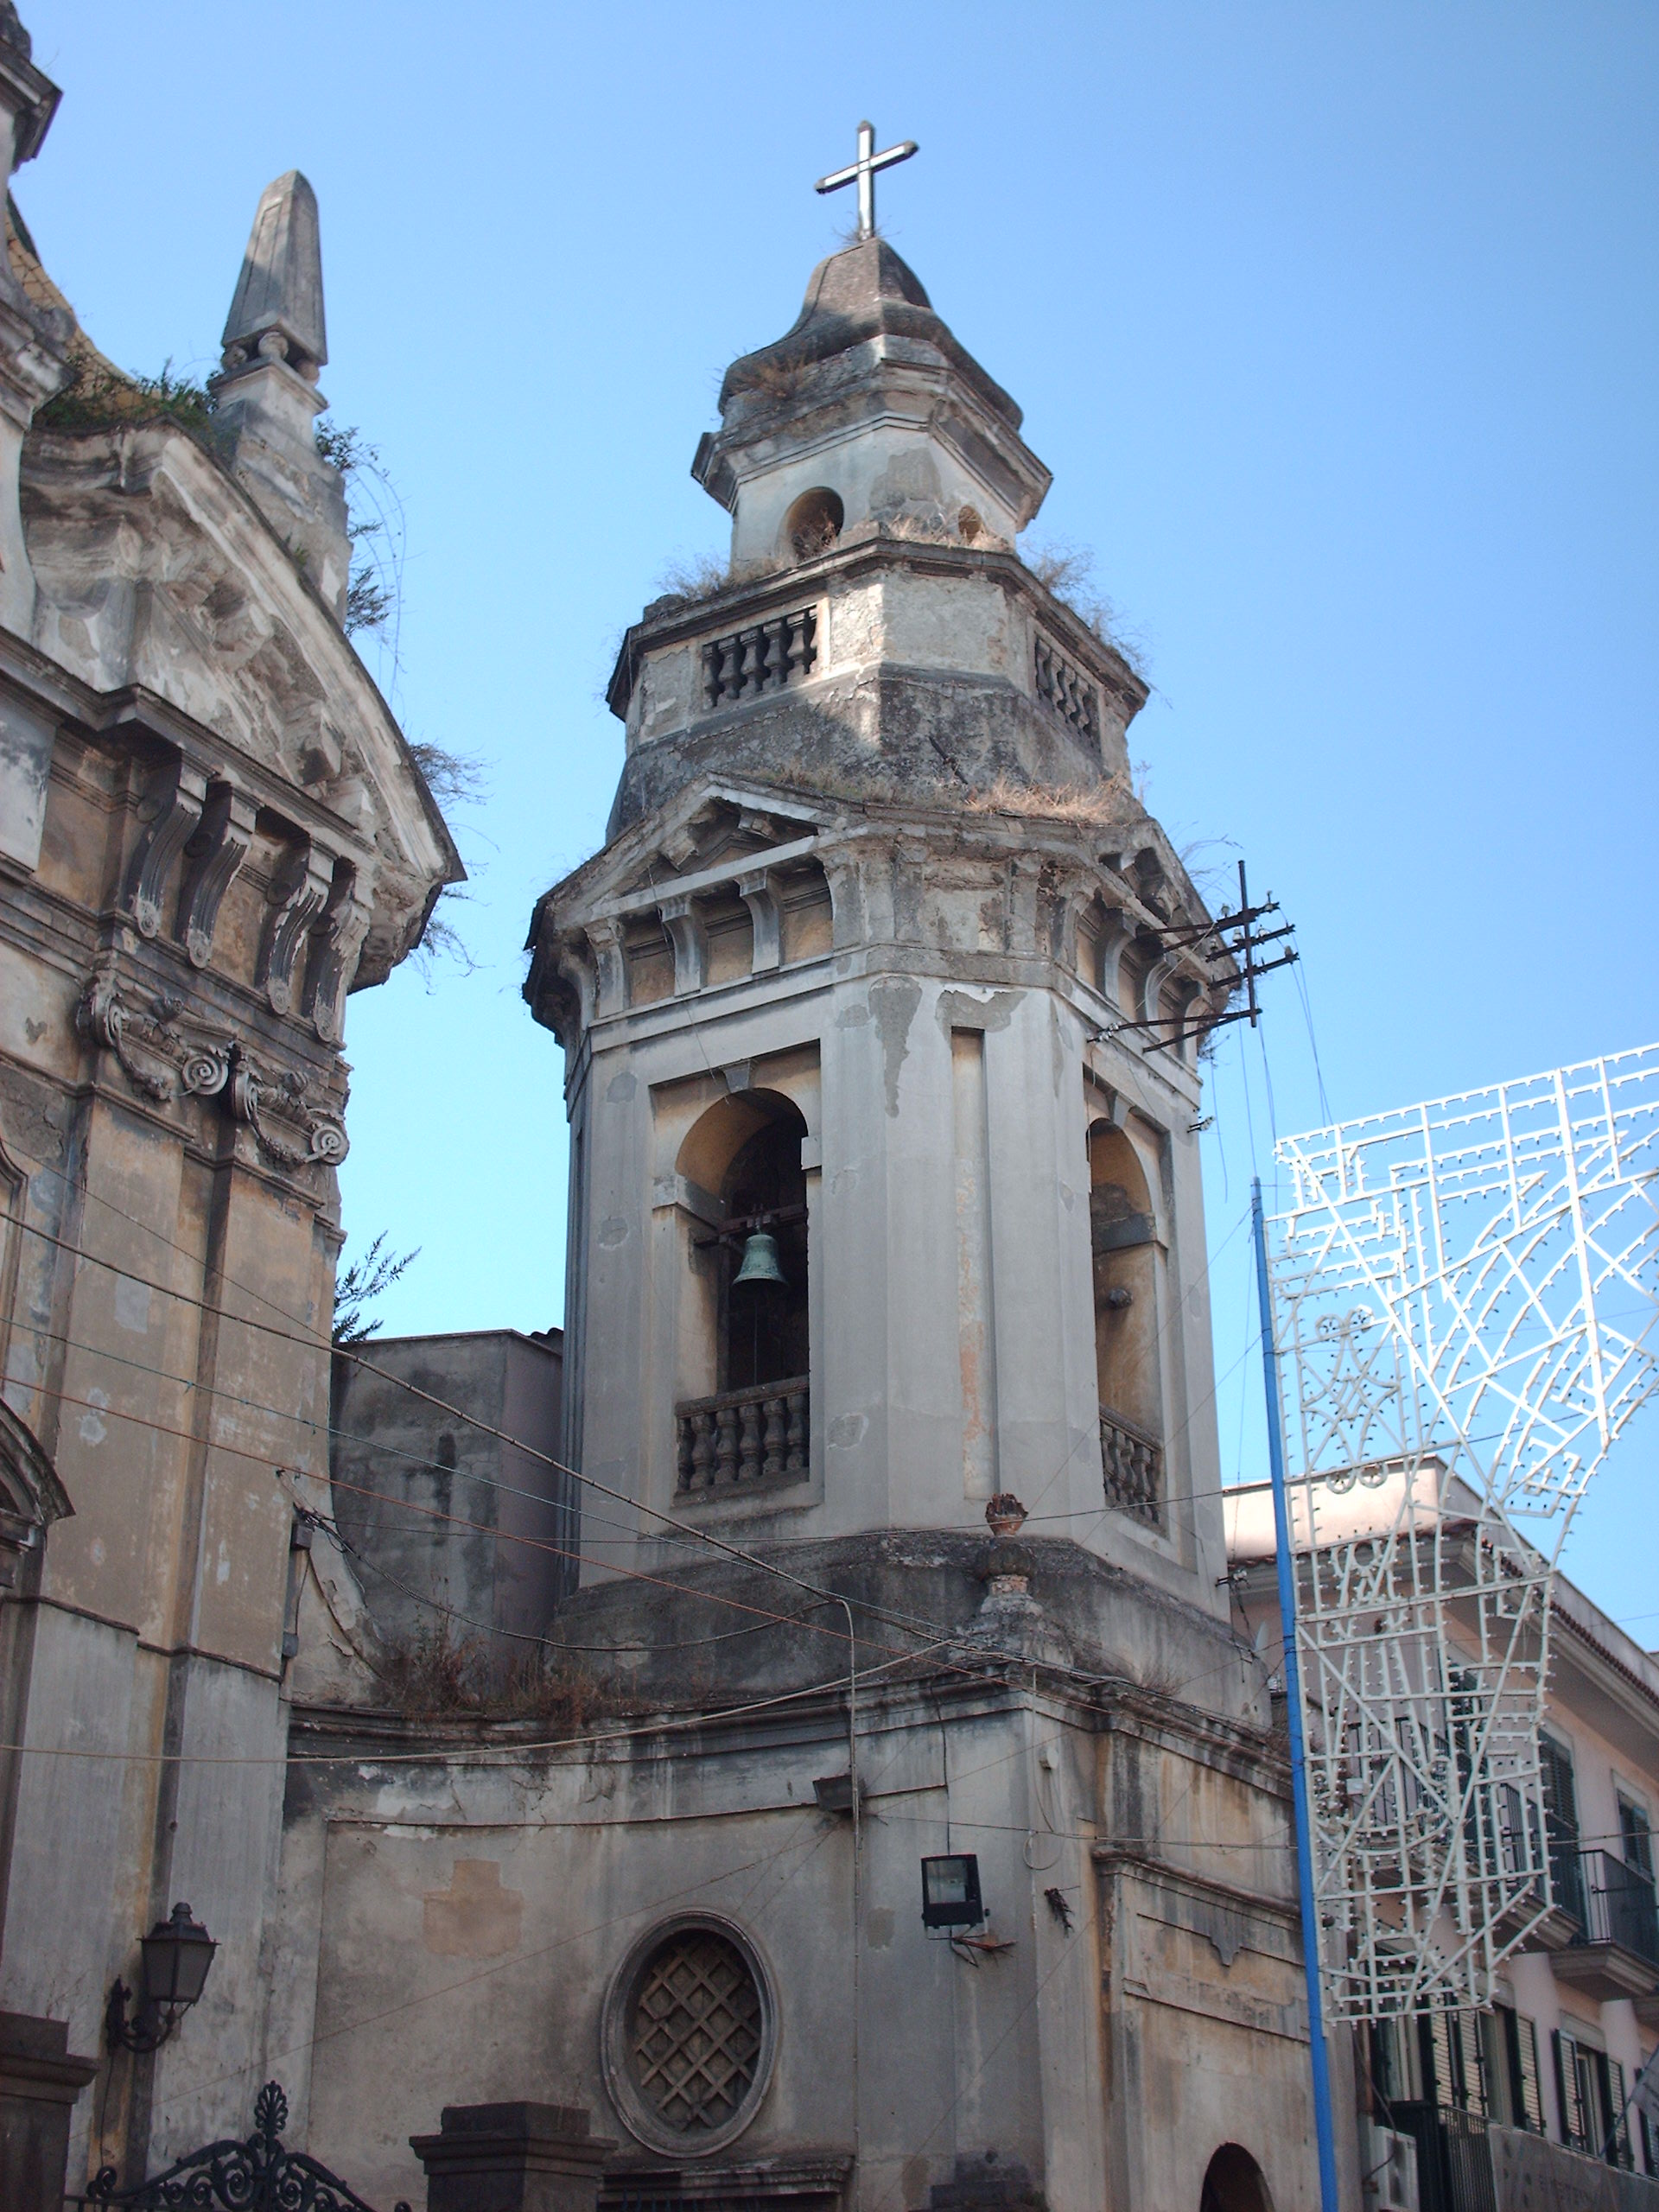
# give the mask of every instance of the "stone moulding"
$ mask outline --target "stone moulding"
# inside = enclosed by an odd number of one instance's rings
[[[183,1096],[220,1097],[233,1121],[249,1128],[261,1153],[276,1166],[289,1169],[339,1163],[347,1155],[348,1141],[340,1114],[310,1101],[312,1077],[294,1069],[273,1074],[261,1069],[234,1035],[208,1029],[175,998],[158,994],[144,1010],[124,999],[114,961],[99,962],[83,987],[76,1014],[77,1028],[97,1049],[111,1053],[135,1089],[158,1106],[169,1104]]]

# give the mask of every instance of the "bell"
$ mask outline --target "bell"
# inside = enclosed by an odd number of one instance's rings
[[[786,1288],[787,1281],[779,1265],[776,1240],[766,1232],[754,1232],[746,1239],[741,1267],[732,1283],[734,1287],[747,1285],[771,1285]]]

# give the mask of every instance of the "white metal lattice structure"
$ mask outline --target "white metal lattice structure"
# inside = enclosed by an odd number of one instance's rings
[[[1550,1910],[1549,1848],[1538,1773],[1552,1575],[1574,1508],[1613,1440],[1656,1383],[1650,1338],[1659,1283],[1659,1046],[1281,1141],[1290,1203],[1268,1225],[1274,1333],[1284,1364],[1289,1499],[1299,1555],[1299,1635],[1325,1990],[1332,2013],[1355,2019],[1491,2001],[1492,1969]]]

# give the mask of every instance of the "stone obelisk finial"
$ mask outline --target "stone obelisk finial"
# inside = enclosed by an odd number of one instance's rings
[[[318,207],[315,191],[302,174],[294,169],[269,185],[261,197],[222,339],[226,369],[238,366],[253,356],[284,359],[309,382],[327,361]]]
[[[311,581],[337,616],[344,610],[351,556],[346,505],[340,475],[317,453],[312,425],[327,404],[315,387],[320,370],[327,359],[318,208],[315,191],[302,174],[293,169],[268,186],[260,199],[223,336],[223,366],[213,381],[234,471],[272,525],[302,560]]]

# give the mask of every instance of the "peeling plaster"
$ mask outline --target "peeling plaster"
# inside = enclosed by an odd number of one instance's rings
[[[909,1049],[908,1036],[922,997],[921,985],[914,981],[893,979],[875,982],[869,989],[870,1010],[882,1043],[887,1113],[891,1119],[898,1117],[899,1072]]]

